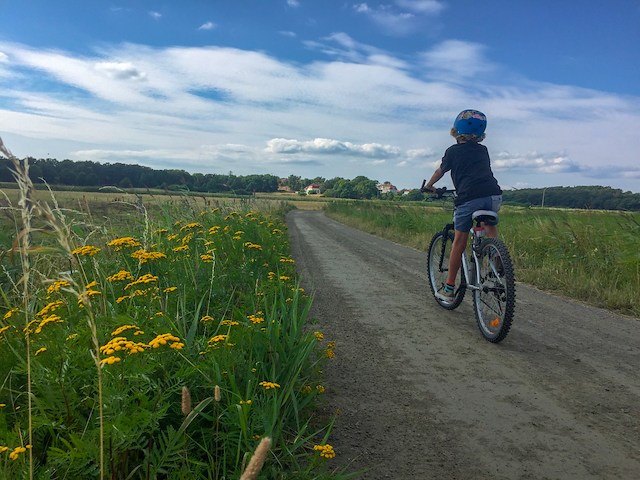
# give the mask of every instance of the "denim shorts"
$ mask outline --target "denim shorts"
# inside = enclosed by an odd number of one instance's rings
[[[472,213],[478,210],[490,210],[496,212],[498,212],[502,203],[502,195],[494,195],[480,198],[473,199],[456,207],[454,211],[454,228],[458,231],[469,232],[472,226]]]

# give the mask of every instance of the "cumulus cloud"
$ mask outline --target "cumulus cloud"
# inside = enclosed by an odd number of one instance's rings
[[[531,152],[523,154],[512,154],[508,152],[499,152],[492,160],[492,166],[497,170],[529,170],[547,174],[577,172],[580,171],[580,167],[564,153],[549,153],[543,154],[536,152]]]
[[[401,152],[400,148],[390,145],[385,145],[374,143],[357,144],[324,138],[317,138],[313,140],[304,141],[280,138],[275,138],[268,141],[265,151],[270,153],[289,154],[299,153],[332,154],[342,154],[352,156],[359,156],[377,158],[397,157]]]
[[[199,30],[211,30],[216,28],[217,26],[214,22],[208,21],[199,26],[198,29]]]

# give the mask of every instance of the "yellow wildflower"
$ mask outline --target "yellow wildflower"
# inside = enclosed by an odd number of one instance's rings
[[[214,259],[214,258],[212,255],[208,254],[202,254],[201,256],[200,254],[200,259],[205,263],[212,263]]]
[[[222,334],[218,335],[217,335],[208,340],[209,345],[213,345],[219,342],[227,341],[228,335]]]
[[[144,250],[139,250],[132,253],[131,257],[137,260],[141,263],[145,263],[151,260],[156,260],[166,258],[165,253],[153,251],[149,252]]]
[[[180,342],[180,338],[177,337],[169,333],[161,334],[149,342],[149,346],[153,348],[158,348],[162,345],[166,345],[169,342]]]
[[[259,382],[260,387],[261,386],[266,390],[273,389],[277,389],[281,387],[278,383],[267,381],[263,381]]]
[[[249,315],[247,318],[249,319],[251,323],[255,324],[259,324],[264,322],[266,320],[260,315],[264,315],[263,314],[262,312],[258,312],[255,314]]]
[[[202,323],[213,321],[214,319],[213,317],[209,315],[204,315],[200,320],[200,322],[204,322]]]
[[[150,274],[145,274],[140,277],[132,282],[126,285],[124,289],[126,290],[133,286],[141,284],[145,284],[155,282],[158,280],[158,277],[154,275]]]
[[[10,325],[0,328],[0,334],[1,334],[8,330],[11,326]]]
[[[212,235],[216,234],[220,229],[221,227],[216,225],[216,226],[211,227],[208,231],[209,234]]]
[[[110,356],[103,359],[99,362],[101,366],[102,365],[108,364],[110,365],[121,361],[120,357]]]
[[[324,338],[324,335],[320,332],[316,331],[315,333],[314,331],[314,335],[317,341],[321,342]]]
[[[62,288],[70,287],[70,283],[68,281],[64,280],[56,280],[47,289],[47,293],[50,294],[57,292]]]
[[[172,251],[175,252],[185,251],[189,250],[189,245],[188,245],[185,244],[178,247],[173,248]]]
[[[116,251],[120,251],[123,247],[138,247],[142,245],[138,240],[133,237],[122,237],[113,240],[107,243],[107,246],[114,247]]]
[[[198,228],[202,228],[202,224],[201,224],[197,222],[193,222],[185,225],[180,228],[180,231],[188,230]]]
[[[36,335],[42,332],[42,330],[47,324],[52,323],[63,323],[61,317],[55,314],[52,314],[42,319],[39,324],[35,331]]]
[[[43,347],[39,349],[35,352],[35,356],[37,356],[42,353],[43,353],[48,350],[47,349],[46,347]]]
[[[20,446],[21,447],[17,447],[9,454],[9,458],[14,461],[18,459],[20,454],[26,452],[27,448]],[[30,447],[29,445],[26,447]]]
[[[120,270],[120,271],[106,278],[109,282],[131,280],[135,279],[134,278],[131,273],[125,270]]]
[[[329,459],[335,458],[336,454],[334,449],[331,445],[327,444],[323,445],[314,445],[313,449],[316,451],[319,451],[321,457],[323,457]]]
[[[11,316],[19,311],[19,309],[17,308],[13,308],[4,314],[3,319],[4,320],[8,320]]]
[[[163,290],[163,293],[169,293],[174,291],[177,290],[177,287],[173,286],[172,287],[168,287]]]
[[[58,301],[51,302],[39,311],[36,315],[41,317],[47,315],[47,314],[56,310],[62,306],[63,306],[63,302],[60,300],[56,300]]]
[[[74,255],[89,256],[93,256],[100,252],[102,250],[99,248],[94,246],[88,245],[80,247],[79,247],[75,249],[70,253]]]
[[[117,336],[126,331],[132,329],[138,330],[138,327],[134,325],[124,325],[119,327],[110,334],[113,336]]]

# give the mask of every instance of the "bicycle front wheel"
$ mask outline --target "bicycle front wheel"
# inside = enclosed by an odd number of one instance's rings
[[[478,264],[480,281],[478,290],[474,290],[474,309],[478,326],[483,336],[490,342],[497,343],[503,340],[509,332],[513,319],[515,304],[515,280],[512,260],[506,247],[501,240],[494,238],[487,238],[482,241],[478,258]]]
[[[430,244],[428,252],[428,274],[429,284],[431,291],[439,305],[445,309],[452,310],[458,307],[464,299],[466,288],[466,281],[461,268],[458,274],[456,280],[455,298],[451,302],[440,299],[436,295],[443,287],[447,278],[449,267],[449,259],[454,236],[452,232],[438,232],[433,237]]]

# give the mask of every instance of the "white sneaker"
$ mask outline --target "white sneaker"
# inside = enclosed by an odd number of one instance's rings
[[[435,297],[443,301],[448,303],[452,303],[455,299],[455,290],[451,292],[446,292],[444,289],[444,285],[442,288],[435,293]]]

